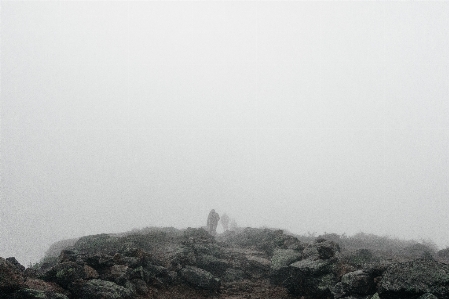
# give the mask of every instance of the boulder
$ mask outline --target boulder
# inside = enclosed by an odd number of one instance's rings
[[[10,298],[13,299],[69,299],[67,296],[61,293],[58,293],[47,291],[38,290],[25,288],[26,289],[21,289],[15,292]]]
[[[131,299],[136,294],[131,290],[119,285],[113,282],[97,279],[93,279],[88,281],[84,281],[80,280],[75,282],[71,285],[70,289],[77,299]]]
[[[281,269],[283,267],[289,266],[292,263],[297,261],[301,259],[302,255],[301,253],[295,250],[291,249],[275,249],[273,255],[271,259],[271,270],[274,271]]]
[[[382,278],[378,286],[378,292],[381,298],[392,299],[413,298],[417,298],[427,293],[431,293],[441,299],[445,299],[449,298],[449,265],[445,264],[429,259],[419,259],[408,262],[391,264],[383,274]]]
[[[240,281],[241,280],[245,277],[244,271],[240,269],[236,269],[230,268],[226,270],[222,277],[222,280],[226,282]]]
[[[64,288],[68,288],[69,284],[76,280],[80,279],[84,279],[86,276],[85,272],[84,267],[74,262],[65,262],[57,264],[44,273],[43,278],[45,281],[49,281],[54,282],[58,284]]]
[[[49,293],[59,293],[63,294],[68,295],[67,291],[57,284],[53,282],[47,282],[41,279],[27,278],[25,282],[26,288]]]
[[[23,272],[25,269],[25,267],[19,263],[15,257],[10,257],[5,259],[12,264],[21,272]]]
[[[245,273],[255,278],[268,277],[269,275],[270,268],[271,264],[271,261],[265,258],[257,256],[251,255],[247,255],[246,258]]]
[[[427,293],[425,294],[420,296],[418,299],[438,299],[438,297],[437,297],[431,293]]]
[[[197,267],[198,267],[212,273],[213,274],[219,276],[223,274],[229,266],[229,264],[226,260],[220,259],[217,258],[211,255],[202,255],[197,257],[196,262],[197,260]]]
[[[340,251],[340,248],[338,244],[332,241],[323,239],[318,239],[312,244],[303,249],[303,258],[315,259],[328,259],[333,258],[336,254],[336,253]]]
[[[345,293],[361,295],[367,295],[375,293],[375,287],[374,278],[372,274],[367,271],[361,270],[348,273],[342,276],[341,281]]]
[[[87,255],[87,256],[83,258],[85,264],[89,265],[90,266],[96,270],[99,271],[106,268],[110,267],[116,264],[116,263],[113,256],[105,254],[101,254],[97,255],[98,254],[95,254],[91,255]]]
[[[69,250],[62,250],[58,258],[58,262],[60,263],[67,262],[77,262],[78,258],[79,259],[77,254],[75,251]]]
[[[324,298],[333,298],[332,289],[338,281],[337,276],[335,273],[335,264],[336,260],[333,259],[323,260],[306,259],[291,264],[285,274],[285,278],[282,284],[289,290],[289,292],[295,295],[319,299]]]
[[[215,277],[209,272],[205,270],[192,266],[188,266],[180,270],[180,274],[183,279],[190,284],[196,287],[209,290],[218,291],[221,285],[221,280]]]
[[[176,272],[170,273],[167,268],[161,266],[149,264],[145,268],[147,275],[145,282],[152,284],[160,284],[162,283],[169,284],[173,282],[176,275]]]
[[[134,279],[130,282],[135,286],[136,293],[140,295],[144,295],[148,293],[149,290],[146,283],[141,279]]]
[[[24,279],[21,273],[15,265],[5,259],[0,257],[0,294],[2,293],[6,294],[7,293],[11,293],[19,289],[24,287]]]

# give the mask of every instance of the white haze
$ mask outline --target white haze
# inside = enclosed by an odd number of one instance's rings
[[[449,2],[300,2],[256,1],[252,2],[38,1],[1,1],[1,152],[0,257],[16,256],[21,263],[37,262],[51,243],[63,239],[105,232],[119,232],[150,226],[198,227],[204,225],[210,209],[230,215],[241,226],[284,228],[294,233],[329,232],[352,234],[362,232],[408,239],[432,239],[441,249],[449,244]]]

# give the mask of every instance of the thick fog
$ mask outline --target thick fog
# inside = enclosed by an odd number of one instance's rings
[[[1,150],[0,257],[14,256],[23,264],[38,261],[52,242],[89,234],[120,232],[151,226],[198,227],[204,225],[212,207],[220,214],[225,212],[241,226],[282,228],[298,234],[331,232],[351,234],[363,232],[408,239],[433,240],[441,249],[449,245],[449,3],[428,1],[418,2],[258,2],[167,2],[117,1],[111,2],[1,1]]]

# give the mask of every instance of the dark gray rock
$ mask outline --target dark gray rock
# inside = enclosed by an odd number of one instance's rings
[[[183,279],[190,284],[197,287],[204,289],[218,291],[221,285],[221,281],[209,272],[199,268],[191,266],[188,266],[180,270],[180,274]]]
[[[301,252],[291,249],[275,249],[273,253],[273,255],[271,259],[271,270],[274,271],[281,269],[283,267],[289,266],[291,264],[301,259],[302,255]]]
[[[366,271],[360,270],[348,273],[342,276],[341,281],[345,293],[363,295],[367,295],[371,294],[371,295],[375,293],[375,287],[374,278],[372,274]]]
[[[254,278],[262,278],[269,277],[271,264],[271,261],[265,258],[259,256],[251,255],[247,255],[246,257],[246,261],[244,270],[247,275]]]
[[[340,249],[339,245],[333,241],[321,239],[318,239],[312,244],[303,249],[303,258],[314,259],[328,259],[333,258]]]
[[[271,264],[269,276],[271,284],[281,285],[289,275],[290,270],[288,266],[293,263],[301,259],[302,255],[301,253],[295,250],[291,249],[275,249],[273,255],[271,259]]]
[[[217,258],[211,255],[201,255],[197,257],[196,261],[197,261],[196,265],[200,268],[212,273],[213,274],[217,276],[219,276],[223,274],[230,265],[229,264],[226,260],[220,259]]]
[[[68,287],[70,283],[79,279],[84,279],[86,276],[85,272],[84,267],[74,262],[63,262],[65,263],[60,263],[56,265],[44,273],[43,278],[45,281],[49,281],[54,282],[58,284],[64,288]]]
[[[225,271],[225,272],[222,276],[222,280],[226,282],[240,281],[241,280],[245,277],[244,271],[240,269],[236,269],[230,268]]]
[[[423,295],[418,298],[419,299],[438,299],[438,297],[437,297],[431,293],[427,293]]]
[[[10,298],[15,299],[69,299],[66,295],[59,293],[30,289],[26,288],[27,289],[22,289],[15,292]]]
[[[70,289],[77,299],[131,299],[136,294],[131,290],[110,281],[106,281],[98,279],[94,279],[87,281],[76,281],[71,285]]]
[[[21,272],[23,272],[25,269],[25,267],[19,263],[15,257],[10,257],[5,259],[12,264]]]
[[[146,283],[143,280],[139,279],[135,279],[131,280],[131,282],[135,287],[136,293],[140,295],[144,295],[148,293],[149,290]]]
[[[319,299],[324,298],[333,298],[332,290],[338,281],[335,272],[335,264],[336,260],[332,259],[322,260],[305,259],[294,263],[289,266],[283,284],[289,291],[291,293],[295,295]]]
[[[445,299],[449,298],[449,265],[445,264],[429,259],[420,259],[413,261],[393,264],[389,266],[383,274],[382,278],[378,286],[378,292],[381,298],[392,299],[413,298],[417,298],[427,293],[431,293],[441,299]]]
[[[0,294],[5,293],[11,293],[19,289],[24,287],[24,279],[21,273],[16,266],[3,258],[0,257]]]

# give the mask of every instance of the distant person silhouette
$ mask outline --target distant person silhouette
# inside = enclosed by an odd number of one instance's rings
[[[221,219],[221,223],[223,227],[224,231],[228,231],[228,227],[230,218],[229,218],[227,214],[226,213],[222,215]]]
[[[209,214],[207,220],[207,227],[210,234],[214,236],[216,235],[216,230],[218,223],[218,222],[220,219],[219,214],[214,211],[216,210],[212,209]]]

